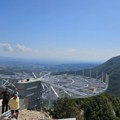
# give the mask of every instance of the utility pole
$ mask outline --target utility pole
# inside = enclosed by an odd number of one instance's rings
[[[84,76],[84,70],[83,68],[82,72],[83,78]]]
[[[90,70],[90,79],[91,77],[91,68]]]
[[[104,80],[104,75],[102,71],[102,83]]]
[[[98,79],[98,70],[96,73],[96,79]]]

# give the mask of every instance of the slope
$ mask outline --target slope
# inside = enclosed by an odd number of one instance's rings
[[[93,69],[93,73],[95,74],[95,71],[98,71],[98,75],[99,75],[103,72],[105,75],[106,73],[109,74],[110,79],[109,80],[109,87],[107,91],[109,93],[111,93],[115,95],[120,96],[120,56],[115,56],[117,57],[114,57],[110,59],[104,63],[98,66]]]

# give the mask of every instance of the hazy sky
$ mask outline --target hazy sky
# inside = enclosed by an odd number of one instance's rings
[[[1,0],[0,3],[0,56],[9,56],[26,58],[49,59],[59,60],[80,61],[105,61],[112,57],[120,54],[120,0]]]

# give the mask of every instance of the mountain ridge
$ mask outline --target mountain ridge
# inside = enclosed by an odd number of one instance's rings
[[[93,67],[93,71],[98,71],[98,73],[102,73],[102,71],[105,75],[107,73],[109,76],[109,86],[107,92],[111,94],[113,94],[119,96],[120,96],[120,86],[119,88],[120,84],[120,56],[115,56],[117,57],[113,57],[109,59],[109,60],[102,64],[94,68]]]

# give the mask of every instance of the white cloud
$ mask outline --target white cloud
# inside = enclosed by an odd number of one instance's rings
[[[17,44],[15,48],[15,50],[22,52],[33,52],[32,48],[26,47],[25,45]]]
[[[32,58],[33,56],[36,57],[37,57],[37,54],[38,56],[40,52],[37,50],[33,50],[33,49],[22,44],[18,44],[14,46],[10,46],[12,45],[8,43],[0,43],[0,55],[3,55],[1,56],[5,55],[6,56],[17,57],[28,58],[26,57],[30,58],[28,57]]]
[[[101,50],[103,49],[99,50],[101,49],[87,48],[83,49],[77,48],[70,48],[66,49],[61,49],[54,51],[56,52],[52,51],[51,52],[50,57],[53,58],[51,57],[59,59],[60,57],[60,59],[77,61],[105,61],[114,56],[120,55],[119,54],[119,50],[114,51],[109,49],[107,50]]]
[[[8,43],[0,43],[0,50],[7,52],[12,52],[14,50],[10,44]]]
[[[90,48],[81,48],[83,49],[77,48],[70,48],[62,49],[64,48],[57,49],[59,48],[48,49],[44,49],[36,50],[32,48],[31,48],[28,46],[26,46],[22,44],[18,44],[14,46],[10,45],[12,44],[6,43],[0,43],[0,55],[4,55],[14,57],[31,58],[40,58],[51,59],[64,60],[83,61],[98,61],[105,60],[109,59],[109,58],[120,54],[119,53],[120,50],[116,49],[117,50],[106,49],[106,50]]]
[[[78,49],[73,48],[69,48],[67,51],[71,53],[75,53],[79,52]]]

